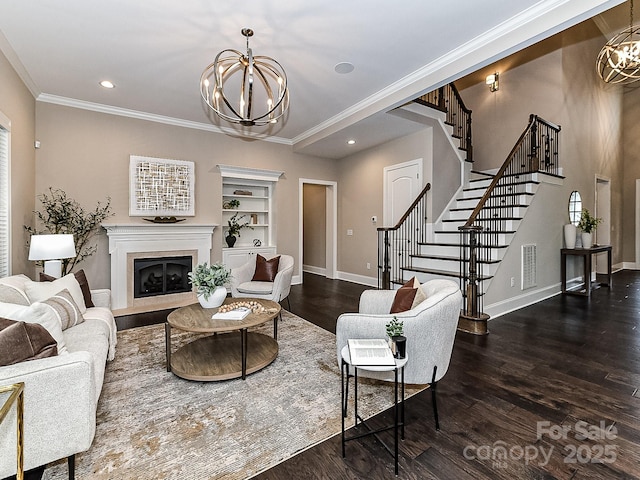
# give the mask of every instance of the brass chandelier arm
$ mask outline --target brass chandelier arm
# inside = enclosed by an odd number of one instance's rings
[[[630,0],[630,24],[628,28],[620,32],[607,42],[600,51],[596,60],[596,70],[598,74],[604,82],[614,84],[629,84],[640,80],[640,26],[633,26],[633,0]]]
[[[272,58],[265,56],[254,56],[249,44],[249,37],[253,35],[253,30],[244,28],[241,33],[246,37],[246,54],[230,48],[218,53],[213,62],[203,71],[200,81],[201,96],[209,108],[223,120],[245,126],[261,126],[276,122],[287,112],[289,101],[287,77],[281,64]]]

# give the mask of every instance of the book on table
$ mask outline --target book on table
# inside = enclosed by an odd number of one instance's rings
[[[395,366],[395,359],[386,340],[382,339],[349,339],[348,342],[351,365],[358,366]]]
[[[218,312],[212,315],[211,319],[226,320],[241,320],[251,313],[251,309],[244,307],[239,307],[234,309],[227,312]]]

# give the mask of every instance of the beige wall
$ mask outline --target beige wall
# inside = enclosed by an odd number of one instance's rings
[[[35,192],[34,188],[35,168],[35,100],[14,70],[4,55],[0,51],[0,111],[11,121],[11,162],[10,166],[11,184],[11,267],[13,273],[23,273],[32,276],[34,272],[34,264],[27,260],[28,254],[25,244],[28,238],[23,228],[24,224],[31,224],[33,216]]]
[[[310,266],[324,269],[326,266],[326,215],[327,211],[326,206],[327,187],[325,185],[309,184],[304,184],[303,189],[303,262],[304,266]]]
[[[538,247],[538,288],[550,287],[560,282],[560,249],[563,245],[562,228],[568,221],[568,201],[571,191],[580,190],[584,206],[594,212],[596,175],[611,179],[612,194],[611,233],[614,263],[620,263],[624,257],[621,232],[623,228],[621,212],[623,163],[620,148],[622,132],[622,90],[608,87],[596,75],[594,65],[597,54],[606,41],[590,20],[539,44],[538,51],[515,55],[487,68],[484,73],[500,71],[500,91],[493,93],[478,79],[477,83],[461,91],[464,101],[473,112],[474,155],[477,161],[473,168],[481,169],[499,168],[527,124],[529,114],[533,113],[561,126],[560,143],[560,162],[565,178],[562,185],[544,187],[527,212],[527,216],[512,245],[535,243]],[[489,303],[519,295],[520,248],[510,248],[498,271],[485,301]],[[516,278],[516,289],[509,286],[510,277]],[[568,267],[576,271],[577,265]]]
[[[336,181],[335,161],[292,153],[290,146],[260,141],[243,141],[226,135],[184,128],[38,102],[36,109],[37,137],[42,143],[36,157],[37,170],[35,191],[37,195],[50,187],[60,188],[87,208],[93,208],[97,202],[111,197],[115,216],[108,221],[114,223],[144,222],[141,217],[128,217],[129,181],[129,158],[130,154],[173,159],[195,161],[196,181],[196,216],[187,218],[188,223],[221,223],[221,177],[215,165],[223,164],[285,171],[275,189],[276,228],[279,252],[293,255],[298,259],[298,178],[303,177]],[[98,252],[81,266],[87,271],[92,286],[109,287],[110,265],[106,235],[101,235]],[[211,261],[220,261],[223,241],[220,228],[215,228]],[[297,264],[296,275],[301,271]]]
[[[634,264],[637,260],[635,256],[636,242],[635,230],[636,226],[636,180],[640,178],[640,91],[637,87],[624,92],[624,112],[623,116],[624,130],[623,138],[624,158],[623,199],[623,215],[622,219],[623,231],[623,242],[624,260]]]
[[[430,127],[424,130],[339,160],[338,167],[339,176],[338,229],[338,260],[339,270],[353,274],[377,278],[377,227],[382,227],[383,209],[383,167],[421,158],[429,160],[425,168],[425,178],[423,183],[431,181],[430,175],[432,150],[431,145],[432,136]],[[380,220],[375,226],[370,219],[375,215]],[[347,235],[348,228],[354,231],[352,236]],[[370,263],[371,269],[366,268],[366,263]]]

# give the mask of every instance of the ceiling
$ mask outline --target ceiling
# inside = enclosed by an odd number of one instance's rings
[[[241,2],[201,0],[113,0],[106,2],[83,0],[2,0],[0,20],[0,47],[37,100],[234,135],[247,135],[290,145],[298,152],[330,158],[339,158],[412,132],[422,127],[384,113],[434,88],[480,68],[618,4],[624,0],[452,0],[445,1],[405,0],[398,2],[375,0],[245,0]],[[269,55],[285,66],[290,86],[290,108],[285,120],[272,127],[255,127],[242,131],[216,119],[203,108],[198,84],[201,73],[219,51],[228,48],[243,50],[246,43],[239,30],[246,26],[256,31],[250,42],[255,55]],[[338,74],[333,69],[339,62],[350,62],[356,67],[351,74]],[[107,78],[117,86],[108,91],[97,84]],[[356,139],[356,145],[347,146],[348,138]]]

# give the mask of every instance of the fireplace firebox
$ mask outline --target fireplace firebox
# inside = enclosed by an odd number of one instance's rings
[[[192,256],[180,256],[176,257],[144,258],[134,259],[134,298],[140,298],[170,294],[187,292],[191,291],[191,285],[189,281],[188,274],[192,269]]]

